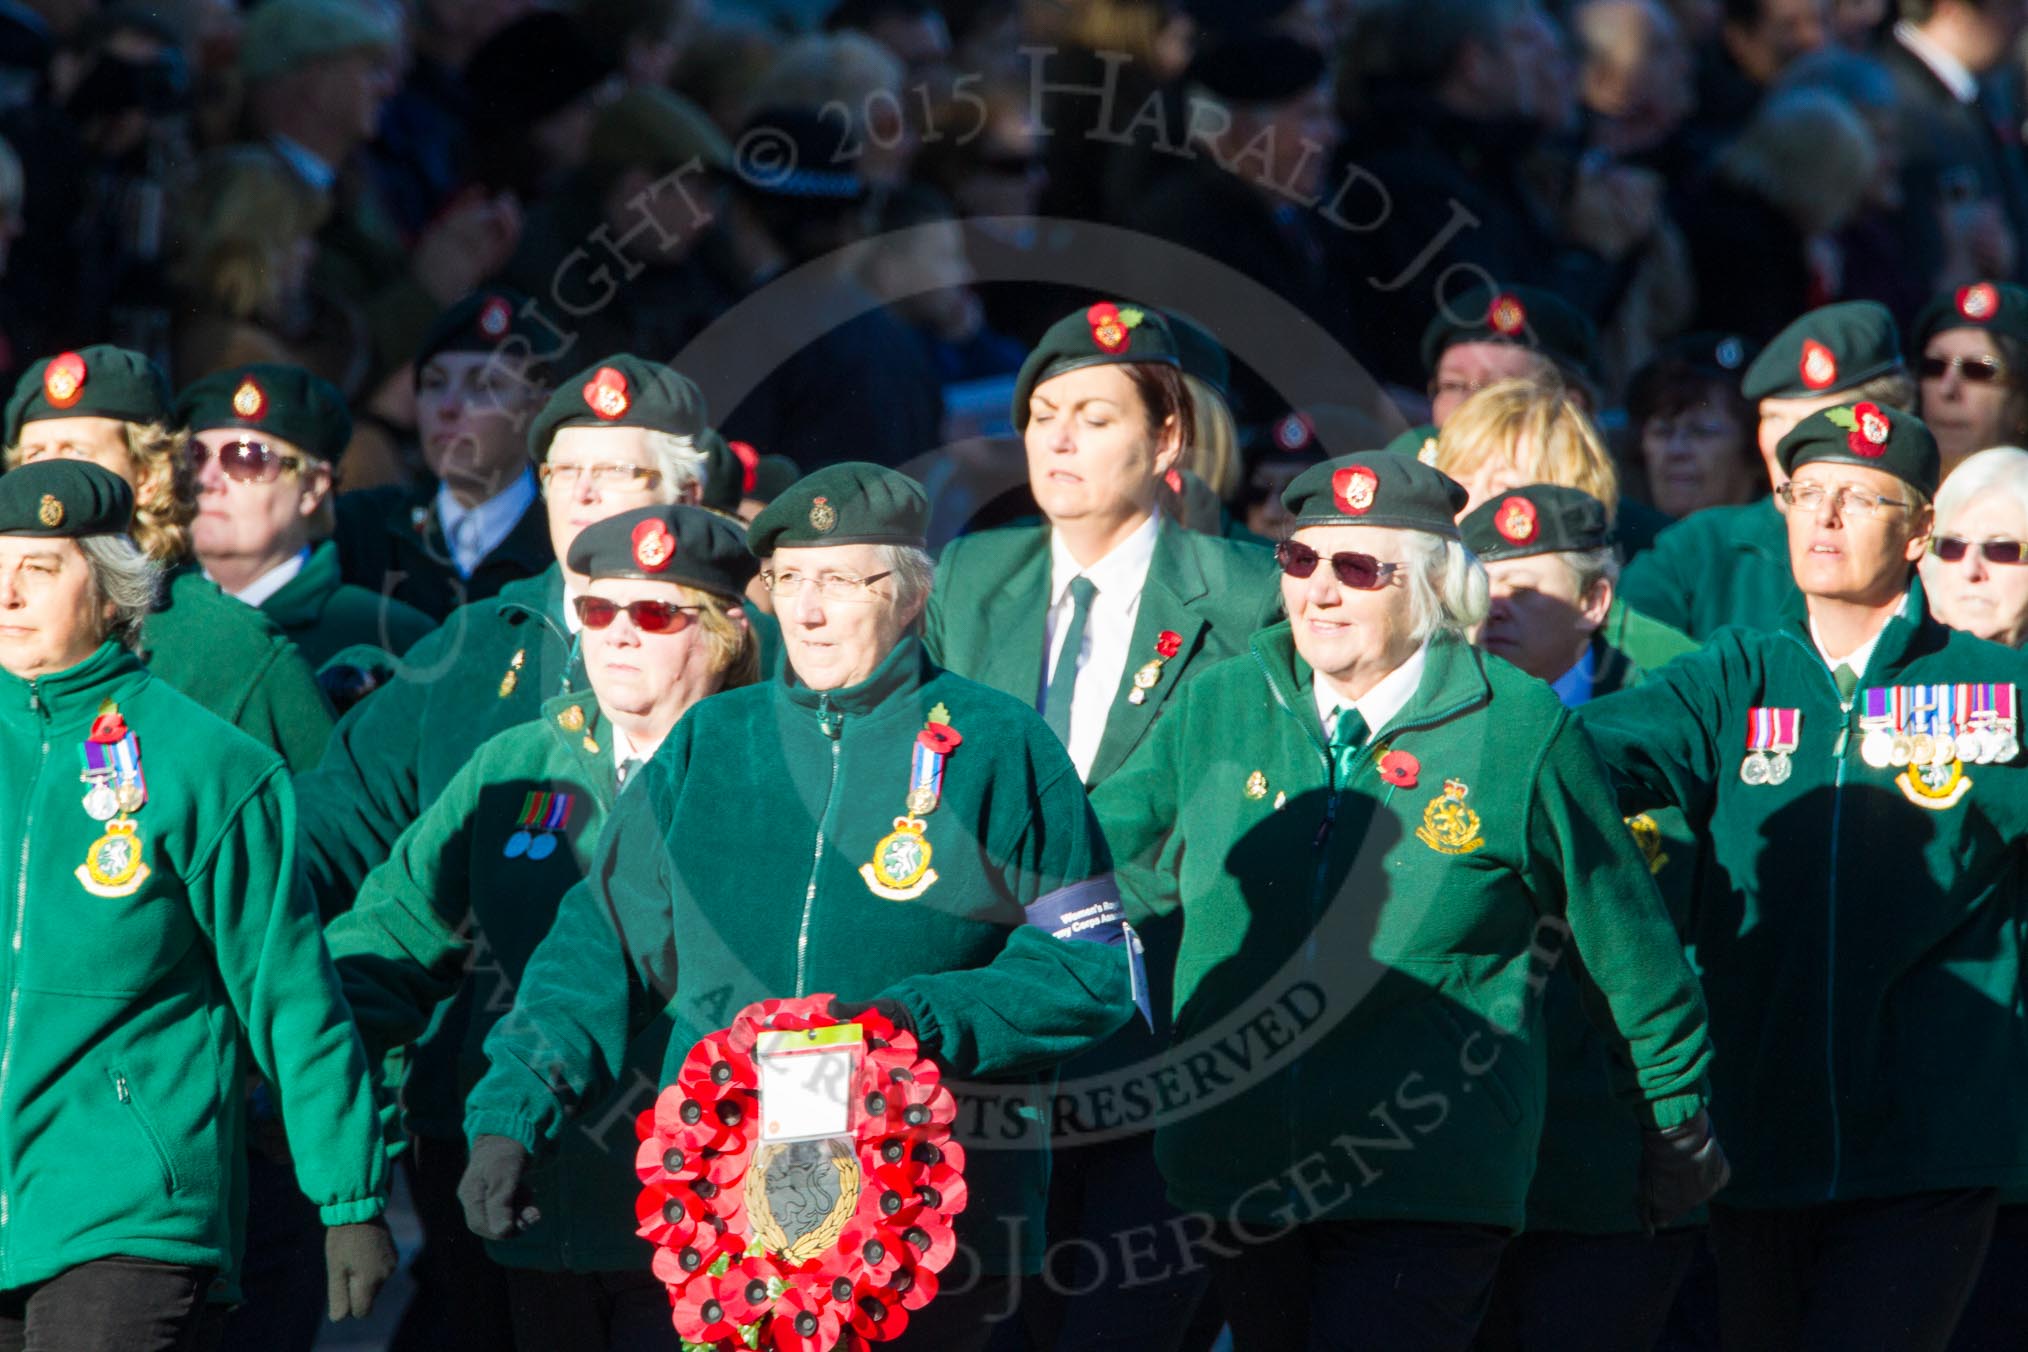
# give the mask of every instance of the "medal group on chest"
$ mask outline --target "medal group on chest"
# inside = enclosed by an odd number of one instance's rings
[[[1973,785],[1964,766],[2013,762],[2021,753],[2015,686],[2007,683],[1944,683],[1870,688],[1861,692],[1859,755],[1873,769],[1900,769],[1895,782],[1909,802],[1938,811],[1955,805]],[[1749,786],[1779,786],[1789,779],[1800,736],[1802,712],[1792,708],[1755,707],[1748,710],[1745,754],[1738,775]]]
[[[105,825],[105,832],[89,846],[84,862],[73,871],[81,885],[91,894],[112,898],[130,896],[144,884],[151,871],[144,860],[143,843],[134,817],[149,801],[138,736],[128,728],[114,701],[104,701],[80,750],[83,769],[80,778],[87,786],[81,805],[90,818]]]

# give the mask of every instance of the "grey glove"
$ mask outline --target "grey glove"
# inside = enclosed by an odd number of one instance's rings
[[[326,1229],[327,1295],[329,1316],[332,1321],[367,1317],[379,1291],[398,1268],[398,1255],[387,1225],[381,1217],[369,1221],[340,1225]]]
[[[528,1152],[516,1141],[498,1135],[481,1135],[472,1143],[467,1166],[456,1190],[469,1228],[484,1239],[503,1240],[539,1221],[540,1213],[534,1205],[525,1180],[530,1160]]]
[[[1636,1207],[1645,1230],[1651,1233],[1708,1201],[1730,1180],[1730,1166],[1714,1134],[1708,1113],[1701,1109],[1692,1119],[1674,1128],[1643,1132],[1640,1189]]]

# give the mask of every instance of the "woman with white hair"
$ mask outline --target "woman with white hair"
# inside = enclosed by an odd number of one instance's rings
[[[1304,472],[1286,492],[1295,530],[1278,548],[1287,622],[1256,634],[1249,653],[1205,673],[1184,690],[1129,764],[1092,795],[1115,858],[1129,917],[1183,910],[1183,941],[1175,975],[1175,1064],[1187,1069],[1156,1112],[1156,1156],[1175,1204],[1215,1218],[1205,1244],[1238,1351],[1335,1346],[1354,1328],[1365,1346],[1436,1351],[1470,1347],[1508,1236],[1521,1227],[1545,1098],[1541,972],[1568,956],[1607,1043],[1633,1068],[1621,1090],[1644,1129],[1640,1214],[1657,1224],[1698,1205],[1722,1184],[1726,1170],[1703,1108],[1709,1046],[1700,991],[1594,751],[1547,687],[1475,652],[1462,635],[1486,614],[1488,582],[1454,523],[1467,495],[1457,482],[1411,458],[1378,451],[1333,459]]]
[[[2028,450],[2009,446],[1983,450],[1966,459],[1942,485],[1935,500],[1935,528],[1919,570],[1932,615],[1943,624],[2015,648],[2028,642],[2028,499]]]

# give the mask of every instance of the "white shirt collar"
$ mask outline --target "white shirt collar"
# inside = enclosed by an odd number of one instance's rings
[[[1893,31],[1895,38],[1927,67],[1960,103],[1970,104],[1976,99],[1978,91],[1977,77],[1953,55],[1911,23],[1904,20],[1896,23]]]
[[[1575,666],[1550,684],[1565,708],[1574,708],[1589,701],[1592,696],[1596,666],[1593,646],[1588,642]]]
[[[274,566],[238,591],[228,593],[246,604],[258,607],[281,590],[299,574],[310,558],[311,550],[306,546],[295,555]],[[203,571],[207,580],[215,581],[208,569]]]
[[[1313,694],[1320,721],[1328,739],[1334,711],[1349,706],[1357,709],[1367,725],[1369,738],[1385,729],[1413,697],[1420,685],[1426,664],[1428,643],[1427,639],[1406,660],[1372,687],[1362,699],[1348,702],[1332,688],[1322,675],[1313,673]]]
[[[654,748],[643,750],[637,746],[624,730],[614,721],[607,719],[607,728],[612,748],[613,760],[616,775],[628,759],[635,759],[643,765],[654,755]],[[635,773],[641,768],[637,765]]]
[[[270,135],[270,145],[298,176],[318,192],[329,192],[334,185],[337,175],[336,169],[302,144],[287,136],[278,133]]]
[[[1826,648],[1815,619],[1812,614],[1809,618],[1809,630],[1814,644],[1827,668],[1834,672],[1839,665],[1850,667],[1856,677],[1864,678],[1872,656],[1888,624],[1884,624],[1866,642],[1849,654],[1835,658]],[[1907,612],[1909,598],[1906,595],[1894,615],[1898,616]]]
[[[458,503],[446,485],[440,485],[434,505],[454,562],[462,576],[469,577],[476,567],[510,535],[537,496],[533,473],[525,469],[508,487],[493,497],[469,509]]]
[[[1088,577],[1102,595],[1121,597],[1138,594],[1146,579],[1161,528],[1160,513],[1151,513],[1141,526],[1090,567],[1079,566],[1058,531],[1050,531],[1052,578],[1049,604],[1053,607],[1061,603],[1073,580],[1080,575]]]

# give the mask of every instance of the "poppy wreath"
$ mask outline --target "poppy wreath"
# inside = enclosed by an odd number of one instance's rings
[[[763,1241],[772,1219],[750,1216],[749,1171],[757,1153],[760,1107],[754,1048],[760,1033],[828,1027],[843,1022],[826,1013],[833,996],[821,994],[799,999],[770,999],[743,1008],[728,1028],[698,1040],[654,1105],[637,1117],[638,1233],[656,1246],[651,1268],[669,1289],[673,1324],[688,1352],[827,1352],[834,1348],[859,1349],[900,1336],[910,1317],[938,1294],[938,1275],[956,1252],[951,1220],[968,1204],[963,1146],[950,1139],[956,1103],[933,1063],[921,1055],[914,1036],[870,1009],[852,1018],[866,1037],[849,1119],[857,1173],[857,1199],[834,1234],[828,1225],[813,1233],[830,1241],[810,1254],[811,1235],[779,1251]]]

